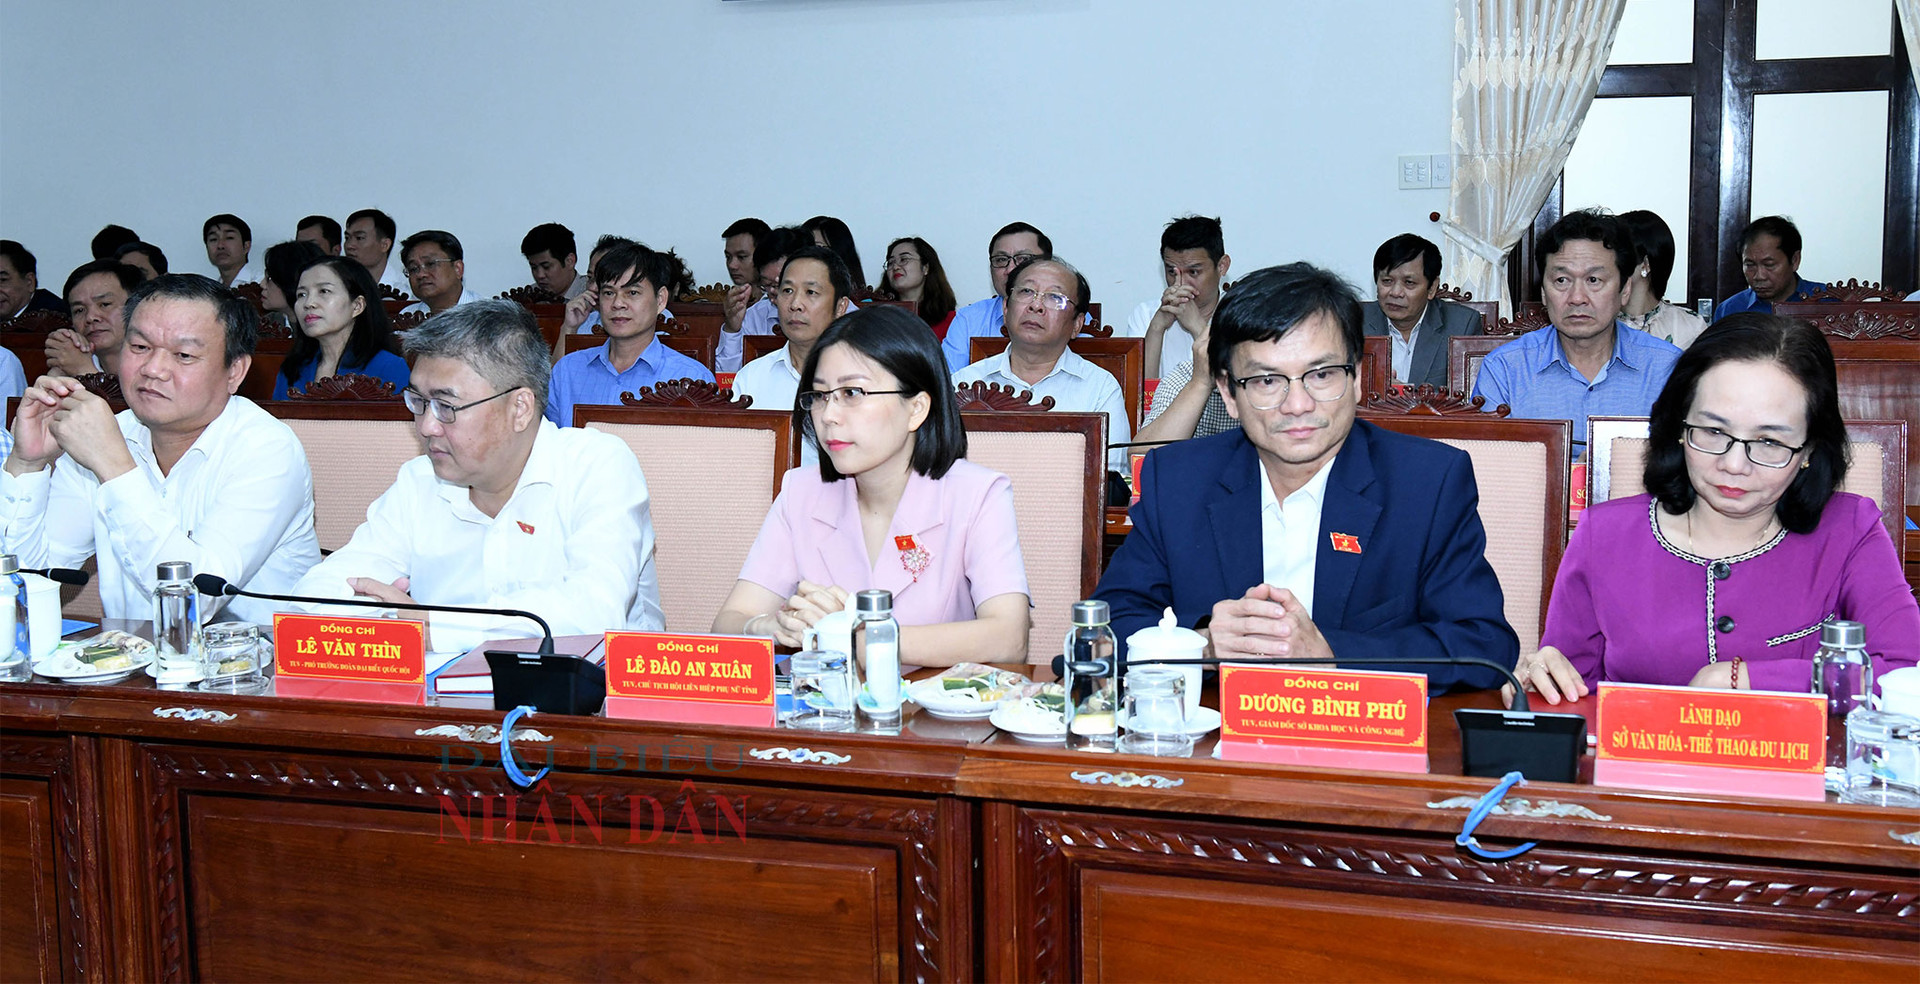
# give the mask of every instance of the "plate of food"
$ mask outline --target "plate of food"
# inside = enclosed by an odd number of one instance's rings
[[[34,674],[67,683],[96,684],[114,683],[127,678],[153,661],[154,649],[149,641],[124,632],[108,630],[86,640],[61,643],[54,652],[33,665]]]
[[[1019,695],[1021,689],[1031,683],[1028,677],[1014,671],[1000,670],[978,663],[961,663],[937,675],[917,681],[908,686],[905,696],[934,716],[950,720],[986,720],[999,703]]]
[[[1064,692],[1058,683],[1030,684],[1015,698],[1003,701],[994,707],[989,719],[993,726],[1021,741],[1036,743],[1063,743],[1067,734],[1064,719]]]

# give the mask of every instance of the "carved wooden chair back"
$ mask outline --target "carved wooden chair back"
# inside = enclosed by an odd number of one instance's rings
[[[602,430],[621,438],[635,452],[646,480],[655,540],[655,565],[667,631],[706,633],[733,586],[793,459],[792,415],[768,411],[684,407],[583,405],[575,408],[574,425]],[[716,481],[710,462],[725,462],[725,481]]]
[[[1448,339],[1448,389],[1459,393],[1472,394],[1481,362],[1490,352],[1502,345],[1515,339],[1509,335],[1479,335],[1475,336],[1453,336]]]
[[[1033,606],[1028,661],[1047,665],[1058,652],[1070,625],[1072,603],[1090,597],[1098,582],[1106,482],[1104,414],[1093,413],[996,411],[963,411],[970,461],[1008,476],[1012,482],[1017,527]]]
[[[1905,420],[1909,437],[1906,464],[1907,475],[1920,473],[1920,442],[1911,438],[1920,432],[1920,339],[1896,337],[1855,340],[1828,337],[1835,361],[1840,409],[1847,420]],[[1904,496],[1908,506],[1920,505],[1920,483],[1910,483]]]
[[[1393,384],[1392,367],[1392,348],[1390,336],[1365,336],[1361,361],[1356,370],[1356,378],[1362,401],[1376,394],[1385,394]]]

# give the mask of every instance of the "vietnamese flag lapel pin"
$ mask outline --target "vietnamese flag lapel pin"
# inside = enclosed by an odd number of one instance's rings
[[[1360,542],[1357,536],[1351,534],[1332,532],[1330,536],[1332,546],[1335,551],[1355,554],[1357,555],[1362,553]]]

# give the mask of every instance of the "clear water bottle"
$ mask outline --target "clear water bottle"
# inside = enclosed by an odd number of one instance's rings
[[[1062,686],[1064,693],[1064,719],[1067,747],[1080,750],[1110,752],[1114,750],[1117,732],[1115,712],[1118,702],[1116,691],[1116,638],[1110,626],[1110,609],[1108,603],[1096,599],[1075,602],[1072,609],[1072,625],[1063,644]]]
[[[1873,689],[1873,667],[1864,643],[1864,630],[1861,622],[1832,620],[1821,626],[1821,644],[1812,661],[1811,691],[1825,696],[1828,716],[1826,767],[1827,787],[1837,793],[1847,787],[1847,757],[1846,740],[1848,715],[1856,708],[1868,706]]]
[[[206,677],[198,611],[198,593],[193,583],[193,572],[190,562],[163,562],[158,565],[156,574],[154,632],[156,679],[161,689],[181,689]]]
[[[17,556],[11,554],[0,554],[0,590],[11,596],[11,601],[0,603],[0,681],[15,682],[31,678],[30,660],[28,594],[25,580],[20,572]]]
[[[856,615],[859,621],[855,628],[863,641],[867,674],[867,691],[872,703],[870,712],[877,720],[897,717],[901,708],[899,641],[899,626],[892,614],[892,595],[882,588],[859,591],[856,596]]]

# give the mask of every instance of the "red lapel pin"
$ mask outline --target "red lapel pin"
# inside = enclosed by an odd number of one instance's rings
[[[1362,554],[1360,542],[1355,535],[1334,532],[1329,534],[1334,551],[1356,554]]]
[[[519,528],[522,532],[530,535],[535,533],[535,527],[523,521],[516,521]]]

